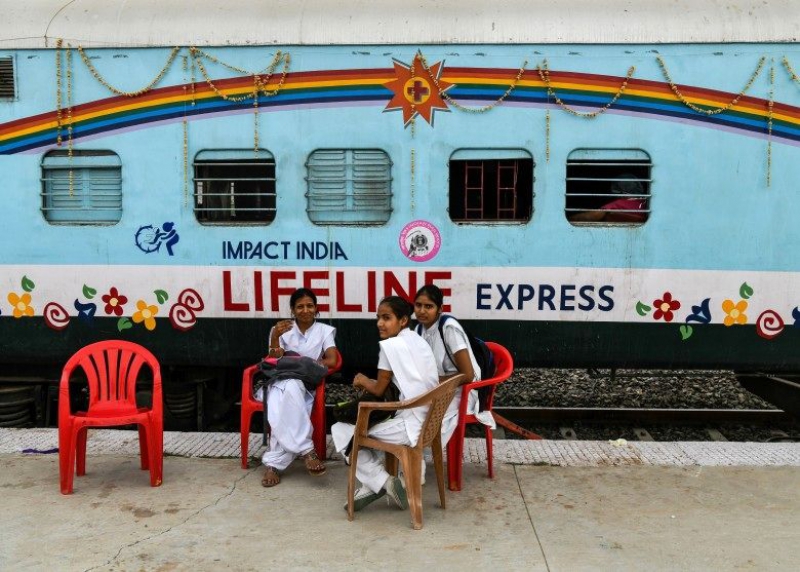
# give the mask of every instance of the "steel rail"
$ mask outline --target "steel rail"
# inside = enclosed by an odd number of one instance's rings
[[[499,415],[517,424],[530,426],[539,423],[554,423],[573,422],[596,423],[655,424],[691,425],[710,424],[763,424],[792,422],[797,420],[790,414],[778,409],[757,410],[749,409],[659,409],[637,408],[558,408],[536,407],[495,407],[494,411]]]

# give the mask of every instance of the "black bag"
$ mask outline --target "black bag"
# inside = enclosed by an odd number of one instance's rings
[[[481,380],[489,379],[493,377],[496,371],[496,366],[493,354],[484,341],[473,334],[462,325],[471,349],[477,364],[481,371]],[[447,319],[456,319],[452,316],[444,314],[439,317],[438,329],[446,352],[451,361],[455,364],[453,356],[445,341],[444,334],[444,325]],[[484,410],[490,389],[488,387],[478,388],[478,392],[480,403],[480,408]],[[422,325],[418,324],[417,329],[417,333],[421,335],[422,331]]]
[[[391,402],[399,400],[399,392],[396,386],[391,382],[382,396],[376,396],[366,391],[361,391],[354,399],[338,403],[333,408],[333,414],[336,421],[351,424],[355,424],[357,420],[359,403],[364,402]],[[373,411],[370,415],[368,427],[372,427],[378,423],[394,416],[395,411]]]
[[[296,352],[286,351],[282,357],[276,361],[272,359],[266,359],[261,362],[259,368],[254,377],[254,388],[265,387],[276,381],[287,379],[299,379],[309,392],[314,392],[328,373],[328,368],[313,359],[302,356]]]
[[[333,409],[334,418],[339,422],[347,423],[355,425],[357,421],[359,403],[364,402],[393,402],[399,400],[399,389],[391,382],[382,396],[376,396],[366,391],[361,391],[354,399],[336,404]],[[369,428],[381,422],[393,417],[396,411],[376,411],[371,412],[368,423]],[[353,442],[353,438],[351,438],[343,452],[346,460],[349,459],[352,450]]]
[[[268,389],[271,384],[282,379],[297,379],[302,382],[306,389],[310,392],[314,392],[327,373],[328,369],[314,360],[302,356],[295,352],[287,352],[276,362],[272,360],[263,360],[254,376],[254,390],[263,389],[263,444],[268,445],[270,429],[268,417],[267,399]]]

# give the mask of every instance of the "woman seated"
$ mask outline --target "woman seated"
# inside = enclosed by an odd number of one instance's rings
[[[457,373],[463,373],[468,382],[479,381],[482,375],[464,329],[454,317],[448,315],[440,331],[439,325],[442,316],[443,296],[441,289],[434,285],[425,285],[416,292],[414,310],[418,324],[417,331],[433,350],[440,379],[446,379]],[[442,435],[443,447],[447,444],[457,425],[461,394],[460,390],[448,409],[443,420]],[[478,390],[472,390],[468,395],[469,399],[466,410],[467,414],[474,415],[482,423],[494,429],[496,425],[491,412],[480,412]]]
[[[381,339],[380,346],[377,380],[373,380],[362,374],[355,375],[353,387],[382,397],[390,383],[398,387],[400,400],[412,399],[438,386],[439,380],[433,352],[421,337],[409,329],[412,307],[406,300],[397,296],[390,296],[382,300],[377,311],[377,327]],[[385,494],[398,506],[403,509],[408,508],[408,500],[404,485],[399,478],[392,476],[385,470],[381,454],[371,449],[363,448],[358,451],[356,475],[362,486],[354,494],[354,507],[357,512]],[[395,416],[369,428],[368,435],[384,442],[413,446],[417,443],[429,406],[426,405],[398,411]],[[331,433],[337,450],[344,454],[354,434],[354,425],[340,422],[333,425]]]
[[[266,413],[271,429],[269,447],[262,457],[262,461],[266,468],[262,481],[262,486],[271,487],[280,483],[280,474],[298,455],[302,458],[310,475],[321,476],[327,471],[325,465],[315,452],[312,439],[313,428],[310,419],[314,396],[298,379],[287,379],[274,382],[268,386]],[[290,298],[290,307],[293,319],[280,321],[270,330],[269,357],[280,358],[288,350],[316,360],[329,368],[334,367],[338,360],[338,351],[335,345],[335,328],[316,320],[318,313],[316,296],[310,289],[302,288],[295,291]]]

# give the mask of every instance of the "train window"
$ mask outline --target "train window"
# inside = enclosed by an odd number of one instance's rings
[[[3,99],[9,100],[14,98],[15,94],[15,89],[13,63],[12,57],[0,57],[0,100]]]
[[[268,224],[276,218],[276,191],[275,160],[271,153],[263,149],[257,150],[228,149],[226,150],[203,150],[196,155],[193,163],[194,175],[194,212],[198,221],[204,224]]]
[[[307,160],[307,211],[310,220],[317,224],[382,224],[389,220],[392,209],[391,169],[392,163],[387,153],[376,149],[326,149],[313,151]]]
[[[570,153],[567,159],[565,213],[567,220],[574,225],[594,224],[635,226],[643,224],[649,218],[652,162],[650,156],[644,151],[632,149],[579,149]]]
[[[51,223],[84,224],[115,224],[122,218],[122,189],[121,162],[119,156],[112,151],[98,150],[73,150],[71,158],[67,150],[57,150],[46,153],[42,161],[42,211],[46,220]]]
[[[461,149],[452,154],[449,161],[449,212],[451,220],[460,223],[518,223],[530,221],[533,209],[533,157],[524,149]]]

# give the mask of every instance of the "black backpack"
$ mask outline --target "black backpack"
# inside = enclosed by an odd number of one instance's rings
[[[491,351],[483,340],[475,336],[462,325],[477,364],[481,371],[481,380],[489,379],[494,376],[496,370],[496,366],[493,355]],[[452,355],[444,340],[444,324],[448,318],[455,318],[449,315],[443,314],[439,317],[438,328],[441,337],[447,354],[451,361],[455,363]],[[485,402],[489,391],[489,387],[478,388],[481,409],[485,409]],[[422,331],[422,325],[418,323],[416,332],[421,335]]]

